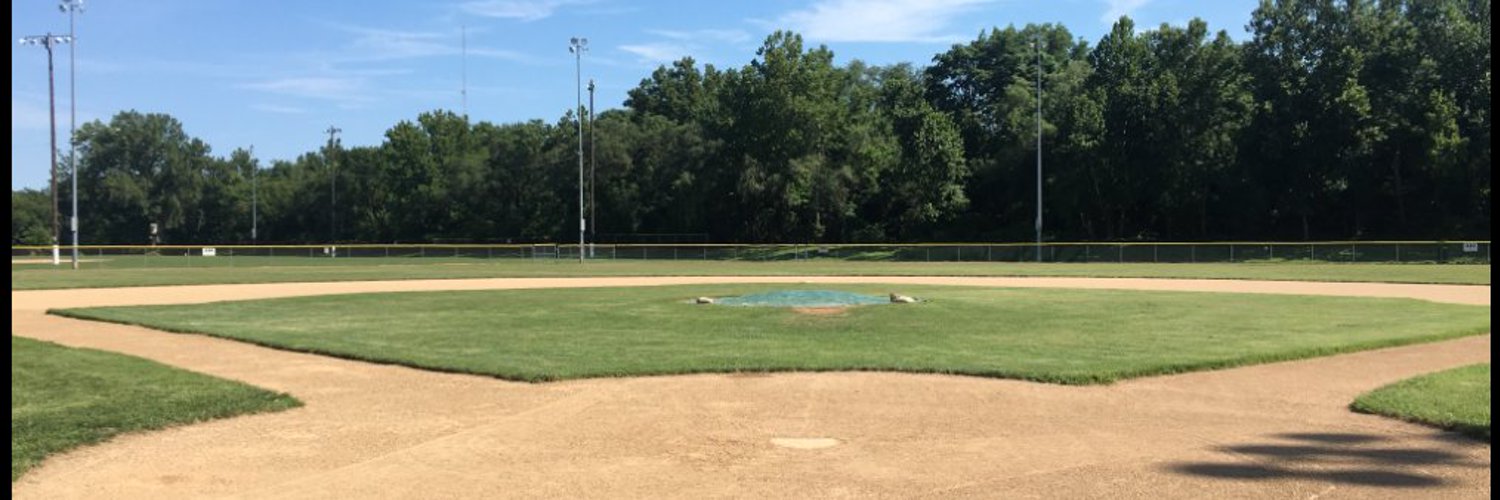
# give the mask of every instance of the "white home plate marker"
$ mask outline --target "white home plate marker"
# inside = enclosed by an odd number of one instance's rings
[[[839,440],[831,438],[774,438],[770,441],[776,445],[784,448],[801,449],[818,449],[829,448],[840,444]]]

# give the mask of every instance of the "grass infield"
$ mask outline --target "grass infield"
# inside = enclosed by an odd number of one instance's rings
[[[292,397],[225,380],[177,369],[139,358],[93,350],[72,348],[11,336],[12,482],[50,455],[84,445],[100,442],[122,433],[161,428],[248,413],[280,410],[301,405]]]
[[[1239,294],[914,286],[893,290],[926,300],[918,304],[863,306],[832,315],[809,315],[786,309],[688,304],[686,298],[808,287],[780,285],[695,285],[663,287],[358,294],[185,305],[75,309],[52,312],[73,317],[143,325],[176,332],[202,333],[280,348],[444,371],[475,373],[522,381],[703,372],[872,370],[963,374],[1073,384],[1106,383],[1123,378],[1226,367],[1453,338],[1489,331],[1489,308],[1408,300]],[[826,286],[818,288],[874,293],[893,291],[879,286]]]
[[[89,267],[76,271],[64,266],[12,264],[12,290],[211,284],[517,277],[799,275],[894,276],[1022,276],[1172,278],[1464,284],[1490,284],[1490,265],[1428,264],[1370,264],[1289,262],[1196,264],[933,262],[868,262],[827,259],[773,262],[670,260],[598,260],[580,264],[574,261],[459,258],[354,258],[240,257],[235,259],[194,257],[162,257],[150,268]]]
[[[1457,431],[1487,441],[1491,441],[1491,382],[1490,365],[1485,363],[1414,377],[1381,388],[1361,396],[1350,405],[1354,411],[1381,415]]]

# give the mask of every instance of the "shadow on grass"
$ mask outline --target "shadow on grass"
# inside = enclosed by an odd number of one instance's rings
[[[1267,442],[1218,446],[1215,450],[1239,457],[1237,461],[1180,463],[1166,466],[1171,472],[1192,476],[1239,481],[1300,480],[1324,481],[1341,485],[1405,488],[1425,488],[1445,486],[1449,481],[1425,471],[1433,467],[1490,468],[1489,464],[1441,448],[1453,444],[1474,444],[1471,440],[1453,441],[1449,435],[1437,434],[1426,439],[1432,443],[1414,445],[1407,444],[1395,445],[1384,443],[1390,438],[1374,435],[1347,433],[1290,433],[1271,436]]]

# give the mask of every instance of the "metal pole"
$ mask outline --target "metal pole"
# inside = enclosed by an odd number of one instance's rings
[[[254,164],[253,155],[253,144],[250,149],[252,174],[252,244],[258,244],[258,166]]]
[[[46,45],[48,56],[49,98],[51,170],[52,222],[52,235],[53,265],[60,265],[59,250],[60,233],[59,222],[57,185],[56,181],[57,161],[54,84],[52,50],[49,33],[49,41]]]
[[[79,174],[79,164],[76,154],[76,53],[76,40],[74,12],[83,8],[82,0],[64,0],[58,7],[69,13],[70,63],[70,132],[69,137],[71,173],[71,210],[70,223],[72,238],[72,269],[77,270],[79,266],[79,230],[77,182]]]
[[[337,134],[342,130],[332,125],[326,131],[329,135],[329,143],[327,155],[327,159],[330,173],[330,193],[331,197],[330,202],[330,246],[336,239],[336,175],[334,157],[334,146]]]
[[[1037,104],[1037,133],[1036,137],[1037,147],[1037,212],[1035,224],[1036,228],[1037,256],[1037,261],[1041,263],[1042,257],[1041,253],[1042,243],[1043,217],[1042,155],[1042,102],[1041,87],[1042,69],[1040,56],[1041,52],[1041,36],[1039,33],[1035,45],[1037,71],[1036,82]]]
[[[577,122],[578,146],[577,150],[578,164],[578,202],[580,222],[579,227],[579,240],[578,259],[581,264],[585,259],[583,248],[587,223],[584,208],[584,175],[582,116],[575,115]],[[582,91],[581,78],[581,55],[587,46],[587,39],[574,37],[570,41],[570,52],[575,53],[575,83],[576,87],[574,112],[578,113],[582,107],[581,95]]]
[[[595,83],[591,78],[588,88],[590,96],[589,107],[589,172],[590,176],[589,185],[589,220],[596,221],[589,227],[590,243],[590,258],[594,258],[594,247],[597,243],[597,229],[598,223],[596,215],[597,206],[595,193],[596,177],[596,150],[595,135],[596,127],[594,109],[595,111]]]

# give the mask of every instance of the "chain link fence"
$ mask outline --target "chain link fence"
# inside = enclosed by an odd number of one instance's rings
[[[614,260],[794,261],[820,259],[856,261],[926,262],[1169,263],[1232,263],[1298,261],[1341,263],[1411,263],[1490,264],[1490,241],[1423,242],[1419,241],[1383,241],[1379,242],[1217,242],[1041,243],[827,244],[587,244],[582,247],[587,259]],[[579,245],[535,244],[358,244],[354,245],[242,245],[80,246],[81,264],[86,267],[182,267],[304,265],[351,265],[471,262],[493,260],[532,261],[538,262],[578,260]],[[12,269],[51,264],[51,249],[46,246],[12,246]],[[71,248],[63,248],[62,264],[70,262]]]

